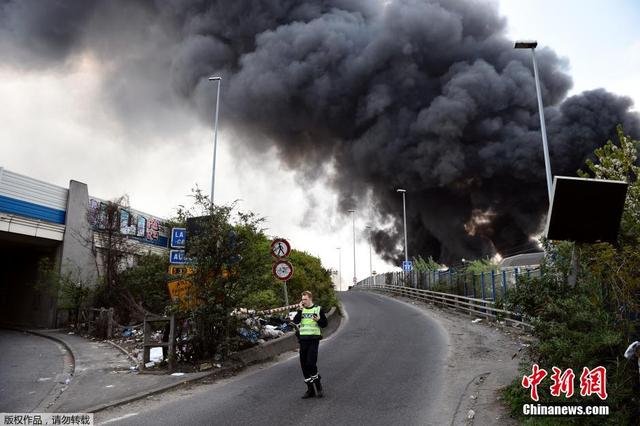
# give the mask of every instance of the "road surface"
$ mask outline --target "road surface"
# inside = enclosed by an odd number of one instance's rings
[[[334,425],[343,424],[390,425],[394,424],[411,425],[443,424],[442,408],[436,399],[444,382],[443,369],[447,352],[447,336],[439,324],[411,305],[368,292],[347,292],[340,296],[348,317],[336,333],[321,343],[318,366],[325,390],[325,397],[303,400],[299,397],[306,391],[297,356],[222,384],[194,394],[187,398],[169,400],[160,404],[133,404],[129,413],[119,412],[115,418],[106,418],[99,414],[97,418],[110,424],[151,425],[245,425],[254,424],[277,425]]]
[[[46,338],[26,333],[4,329],[0,329],[0,412],[30,412],[36,409],[54,388],[64,368],[64,350],[55,342]]]

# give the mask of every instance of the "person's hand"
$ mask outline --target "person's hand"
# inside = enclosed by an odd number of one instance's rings
[[[312,319],[317,322],[319,320],[319,316],[317,314],[313,314]]]

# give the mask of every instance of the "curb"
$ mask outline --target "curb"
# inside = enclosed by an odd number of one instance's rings
[[[128,352],[126,350],[116,343],[109,340],[104,340],[107,342],[127,356],[136,366],[139,364],[139,361],[135,358]]]
[[[294,332],[289,335],[281,338],[272,340],[263,345],[250,348],[235,354],[231,357],[238,359],[241,363],[234,365],[229,365],[206,373],[201,376],[188,378],[169,384],[135,394],[112,402],[97,405],[84,410],[89,413],[94,413],[102,411],[112,407],[122,405],[142,399],[146,397],[167,391],[177,387],[183,385],[203,380],[212,376],[243,369],[249,365],[264,362],[274,358],[279,355],[294,349],[287,349],[291,342],[298,344]],[[337,313],[337,309],[334,306],[327,315],[328,320],[335,318],[327,327],[328,331],[323,337],[327,337],[333,334],[340,326],[342,317]],[[248,351],[254,351],[256,354],[255,358],[249,362],[245,362],[240,358],[235,358],[239,355]],[[264,350],[267,345],[276,347],[272,350]],[[279,345],[273,345],[278,341],[286,343]],[[125,352],[123,348],[118,348]]]
[[[8,329],[19,332],[23,332],[35,335],[52,340],[62,345],[67,351],[70,355],[72,359],[73,363],[72,368],[71,375],[74,375],[75,372],[76,358],[70,346],[63,340],[55,336],[48,335],[35,330],[4,327],[2,328]],[[55,329],[51,331],[63,331],[63,329]]]

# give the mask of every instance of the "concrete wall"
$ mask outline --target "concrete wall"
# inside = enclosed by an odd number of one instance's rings
[[[66,217],[66,227],[63,242],[61,264],[61,273],[71,272],[73,274],[79,274],[78,279],[89,285],[95,285],[97,277],[97,270],[95,258],[93,251],[93,232],[88,220],[88,214],[89,198],[87,185],[83,183],[72,180],[70,182],[67,202]]]

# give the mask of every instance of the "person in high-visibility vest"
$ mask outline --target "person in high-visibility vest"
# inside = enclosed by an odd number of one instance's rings
[[[318,373],[317,362],[319,342],[322,338],[322,333],[321,329],[327,326],[327,319],[324,312],[320,306],[314,305],[312,293],[304,290],[298,310],[293,320],[294,324],[299,324],[299,329],[298,336],[300,348],[299,352],[300,356],[300,362],[306,385],[308,389],[302,397],[304,399],[316,396],[323,397],[323,389],[321,383],[321,377]]]

